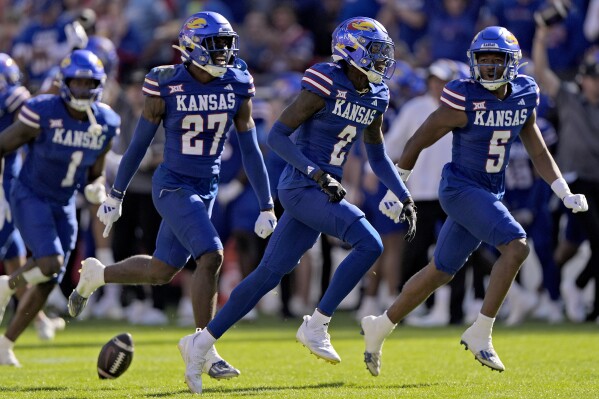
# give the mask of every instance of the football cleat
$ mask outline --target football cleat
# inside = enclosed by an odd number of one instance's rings
[[[196,333],[188,335],[182,338],[177,345],[186,366],[185,375],[185,381],[189,388],[194,393],[202,393],[202,374],[206,360],[206,353],[202,353],[194,346],[194,342],[201,333],[199,329]]]
[[[37,332],[38,338],[43,341],[53,340],[57,331],[61,331],[65,329],[66,323],[64,319],[60,317],[52,318],[45,317],[42,319],[37,319],[34,321],[34,325]]]
[[[342,360],[333,347],[330,341],[330,336],[327,331],[328,327],[328,323],[314,328],[308,325],[311,318],[308,314],[303,316],[304,321],[299,328],[296,335],[297,341],[301,343],[311,351],[315,356],[333,364],[339,363]]]
[[[0,365],[18,367],[22,367],[15,355],[13,349],[14,344],[5,337],[1,335],[0,340]]]
[[[472,327],[471,327],[465,331],[461,338],[460,344],[464,345],[466,350],[470,350],[474,355],[475,359],[483,365],[500,372],[504,371],[505,367],[496,353],[492,344],[492,340],[490,336],[485,339],[475,338],[471,332]]]
[[[382,353],[382,347],[385,339],[393,329],[384,331],[377,327],[377,322],[380,317],[388,317],[385,315],[380,316],[367,316],[363,318],[360,323],[362,329],[361,333],[364,337],[365,344],[364,361],[368,370],[373,376],[377,376],[380,374]]]
[[[206,361],[203,367],[203,373],[208,374],[211,378],[218,379],[229,379],[237,377],[240,375],[240,371],[232,366],[221,357],[216,350],[215,346],[212,346],[206,354]]]
[[[86,306],[88,299],[96,289],[104,285],[104,272],[105,266],[98,260],[94,258],[87,258],[82,262],[82,266],[80,270],[80,279],[76,288],[69,297],[68,304],[68,308],[69,314],[73,317],[78,316]]]

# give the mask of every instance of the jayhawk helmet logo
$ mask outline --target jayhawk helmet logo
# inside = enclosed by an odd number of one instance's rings
[[[347,25],[348,30],[367,31],[373,32],[377,30],[375,26],[372,22],[363,20],[356,20],[351,22]]]
[[[202,18],[194,18],[189,20],[186,24],[186,28],[189,29],[202,29],[206,27],[207,23],[206,19]]]

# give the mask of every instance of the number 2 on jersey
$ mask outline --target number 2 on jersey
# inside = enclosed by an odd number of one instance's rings
[[[188,130],[182,137],[182,153],[192,155],[204,155],[204,140],[197,138],[201,133],[205,131],[204,118],[200,115],[187,115],[182,121],[182,128]],[[207,155],[216,155],[221,140],[225,132],[225,128],[227,120],[227,113],[220,113],[218,114],[209,114],[207,118],[207,129],[216,129],[211,147]]]
[[[486,172],[491,173],[496,173],[500,172],[504,164],[505,160],[505,146],[508,142],[511,136],[511,131],[507,130],[498,130],[494,131],[489,144],[489,157],[486,163]]]
[[[341,150],[349,143],[352,142],[357,132],[356,126],[348,125],[337,136],[340,140],[335,145],[331,154],[330,164],[338,166],[342,165],[345,159],[346,153]]]

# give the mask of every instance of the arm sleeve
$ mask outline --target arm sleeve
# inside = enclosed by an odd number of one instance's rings
[[[257,140],[256,130],[255,127],[245,132],[238,132],[239,142],[244,168],[259,201],[261,211],[273,209],[274,203],[271,196],[269,180],[265,164]]]
[[[317,164],[307,158],[297,147],[291,140],[289,137],[295,130],[278,121],[272,127],[267,139],[267,143],[270,147],[275,152],[288,163],[292,165],[297,169],[310,177],[312,177],[316,171],[320,169]]]
[[[159,124],[152,123],[142,116],[140,117],[131,142],[121,160],[111,194],[121,200],[131,180],[138,168],[145,154],[147,149],[151,143]]]
[[[384,143],[376,144],[371,144],[365,143],[365,147],[369,162],[373,171],[386,187],[390,189],[402,202],[411,196],[408,190],[399,175],[395,167],[385,151]]]

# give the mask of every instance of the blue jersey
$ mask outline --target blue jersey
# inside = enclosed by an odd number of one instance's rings
[[[88,170],[96,161],[99,155],[104,152],[113,137],[119,132],[120,118],[108,105],[97,102],[92,105],[92,110],[97,121],[102,127],[102,132],[99,136],[88,132],[90,125],[89,121],[76,120],[68,114],[67,106],[59,96],[51,95],[40,95],[28,100],[19,113],[19,120],[29,126],[42,130],[37,138],[31,142],[18,180],[39,196],[57,204],[67,204],[76,191],[86,184]]]
[[[340,65],[335,63],[322,63],[314,65],[305,71],[302,81],[302,89],[307,90],[325,99],[325,107],[312,116],[299,127],[296,133],[296,145],[306,157],[317,164],[321,169],[330,174],[340,181],[343,174],[343,166],[347,158],[347,154],[356,140],[362,133],[365,128],[386,111],[389,101],[389,90],[385,83],[376,84],[370,83],[370,90],[362,95],[358,93]],[[316,184],[310,177],[288,164],[282,173],[278,188],[282,189],[312,186]]]
[[[504,173],[508,162],[511,146],[518,136],[523,126],[532,114],[539,101],[539,90],[533,78],[525,75],[519,75],[510,83],[511,92],[505,99],[501,100],[494,96],[491,92],[475,81],[467,79],[455,80],[448,83],[444,88],[441,95],[441,101],[448,106],[466,113],[468,121],[466,126],[453,129],[452,159],[453,163],[474,172],[470,177],[477,176],[478,183],[497,193],[503,192],[504,186]]]
[[[164,167],[171,171],[185,176],[206,178],[218,175],[220,171],[221,157],[226,135],[241,104],[245,99],[254,96],[255,90],[252,77],[249,72],[229,67],[224,75],[207,83],[202,83],[194,79],[183,64],[156,67],[146,76],[142,90],[146,95],[162,97],[166,106],[163,122],[165,132]]]
[[[18,85],[13,85],[0,92],[0,133],[14,122],[15,113],[31,96],[29,91],[24,86]],[[17,176],[21,167],[20,157],[18,157],[16,152],[4,156],[4,166],[3,177],[5,193],[9,193],[9,188],[13,178]]]

